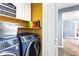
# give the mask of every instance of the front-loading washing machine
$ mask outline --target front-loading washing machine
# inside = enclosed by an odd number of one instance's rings
[[[0,38],[0,56],[20,56],[19,41],[17,37],[12,37],[10,38]]]
[[[38,46],[38,41],[34,35],[33,34],[25,33],[21,33],[23,34],[18,34],[18,38],[20,39],[20,46],[21,56],[38,56],[38,51],[39,53],[38,49],[39,45]]]

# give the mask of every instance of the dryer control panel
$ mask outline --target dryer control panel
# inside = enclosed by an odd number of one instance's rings
[[[26,36],[22,36],[20,37],[22,42],[26,42],[33,39],[33,35],[28,35]]]

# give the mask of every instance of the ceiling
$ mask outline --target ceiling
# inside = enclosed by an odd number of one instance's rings
[[[75,11],[62,13],[62,19],[65,20],[75,21],[79,21],[79,10]]]

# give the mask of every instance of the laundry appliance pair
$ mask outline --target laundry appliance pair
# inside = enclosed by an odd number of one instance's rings
[[[40,51],[40,43],[36,34],[30,33],[20,33],[22,34],[18,34],[16,38],[16,36],[14,37],[10,37],[0,38],[0,56],[38,56]]]

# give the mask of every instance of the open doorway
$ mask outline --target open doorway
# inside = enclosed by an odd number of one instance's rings
[[[58,12],[58,18],[59,16],[58,21],[58,55],[61,56],[79,56],[79,5],[75,5],[77,6],[67,7],[69,8],[60,9]]]

